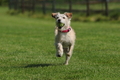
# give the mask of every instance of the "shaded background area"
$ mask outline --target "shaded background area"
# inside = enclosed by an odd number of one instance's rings
[[[45,15],[47,14],[51,14],[53,12],[71,12],[77,15],[73,18],[73,20],[78,21],[102,21],[102,20],[104,21],[115,20],[119,21],[120,19],[120,9],[119,4],[120,6],[120,0],[1,0],[0,2],[0,6],[4,6],[4,5],[8,6],[9,10],[8,13],[12,14],[12,15],[16,14],[23,13],[23,14],[27,12],[29,16],[33,16],[34,13],[34,17],[40,18],[39,17],[41,13],[43,17]],[[93,17],[88,17],[91,16]]]
[[[112,10],[111,8],[109,9],[110,6],[114,5],[115,2],[116,3],[120,2],[119,0],[75,0],[77,1],[71,0],[56,0],[58,1],[54,0],[9,0],[9,9],[21,10],[23,12],[26,10],[35,12],[37,11],[41,11],[41,9],[43,13],[46,14],[46,11],[50,11],[55,12],[61,11],[76,12],[86,12],[87,15],[89,15],[91,11],[100,12],[104,12],[105,10],[105,15],[108,15],[108,10]],[[115,8],[119,8],[118,6]],[[112,2],[113,4],[111,4]]]

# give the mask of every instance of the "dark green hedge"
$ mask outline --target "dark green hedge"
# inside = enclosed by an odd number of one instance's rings
[[[7,5],[9,0],[0,0],[0,6],[5,5]]]

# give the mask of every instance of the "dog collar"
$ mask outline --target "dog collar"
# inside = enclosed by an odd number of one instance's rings
[[[68,30],[60,30],[60,32],[66,33],[70,31],[72,29],[70,28],[66,29]]]

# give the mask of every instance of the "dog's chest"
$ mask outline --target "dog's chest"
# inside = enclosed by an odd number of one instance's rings
[[[69,42],[70,40],[70,36],[66,34],[62,33],[61,32],[60,39],[62,42]]]
[[[61,33],[60,36],[60,41],[63,45],[65,47],[69,46],[70,44],[71,46],[71,39],[70,35],[63,33]]]

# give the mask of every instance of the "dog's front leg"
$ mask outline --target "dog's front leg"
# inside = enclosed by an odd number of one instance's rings
[[[70,52],[66,53],[66,58],[65,65],[68,65],[68,63],[72,55],[73,50],[74,46],[74,45],[70,46],[69,47],[69,51]]]
[[[62,57],[63,53],[63,47],[61,43],[57,43],[56,46],[56,52],[57,50],[56,56],[58,57]]]

